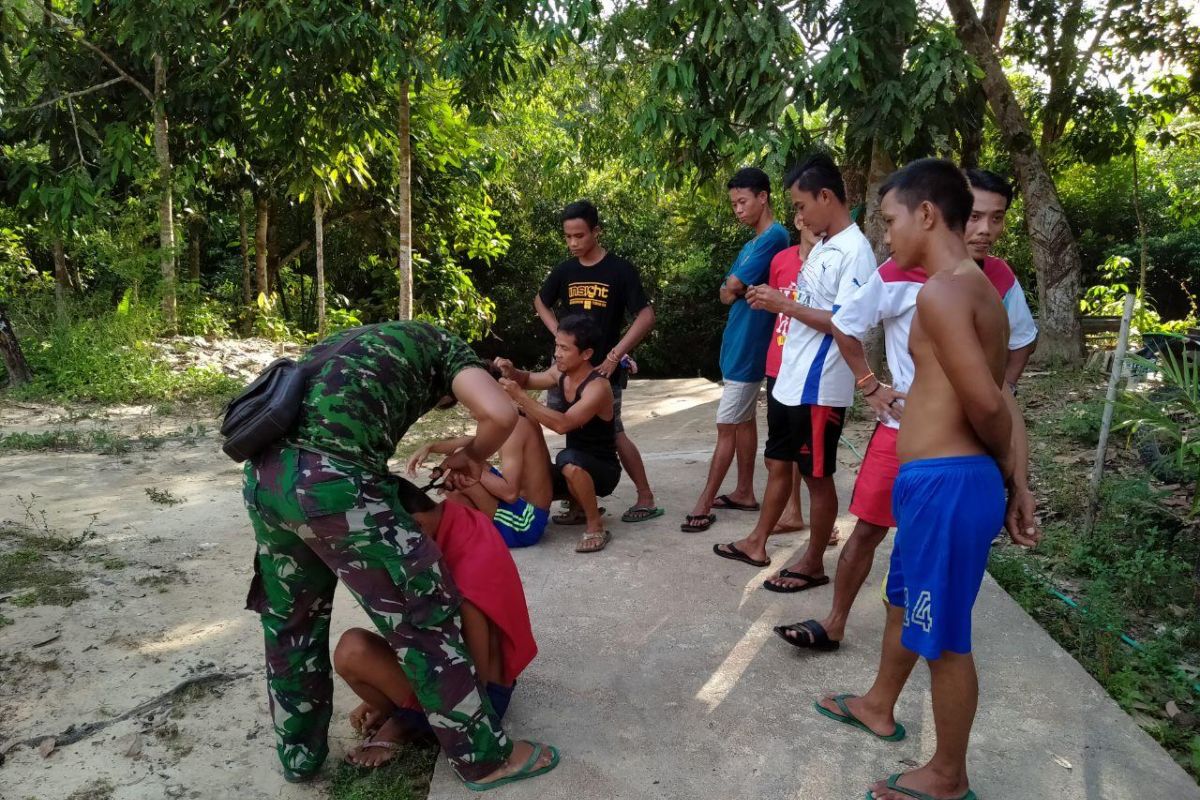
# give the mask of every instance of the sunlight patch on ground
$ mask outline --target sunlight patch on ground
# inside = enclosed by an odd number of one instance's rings
[[[246,623],[245,619],[229,618],[220,621],[203,624],[191,623],[180,625],[166,632],[156,640],[144,643],[137,647],[137,652],[148,655],[155,655],[187,649],[227,632],[237,629]]]
[[[716,710],[737,684],[741,677],[768,639],[773,623],[770,610],[763,612],[732,649],[725,659],[695,696],[697,700],[707,705],[709,714]]]

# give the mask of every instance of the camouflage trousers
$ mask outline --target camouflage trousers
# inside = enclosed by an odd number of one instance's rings
[[[443,574],[437,544],[425,538],[398,501],[393,482],[345,462],[300,448],[269,448],[245,466],[244,497],[257,541],[254,578],[246,606],[260,614],[265,636],[268,690],[279,756],[286,776],[293,779],[314,775],[328,754],[327,731],[331,716],[333,689],[328,641],[333,597],[338,580],[345,584],[393,649],[450,763],[462,780],[478,780],[498,768],[510,756],[512,745],[495,718],[488,697],[480,691],[476,673],[463,640],[458,612],[461,598],[449,575]]]

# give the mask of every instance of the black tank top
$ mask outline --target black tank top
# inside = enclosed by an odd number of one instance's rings
[[[576,449],[606,460],[617,461],[615,438],[615,423],[614,418],[606,421],[596,414],[584,426],[566,433],[566,448]],[[565,387],[565,376],[560,376],[559,388],[568,409],[574,406],[580,399],[586,386],[593,380],[603,378],[598,371],[592,371],[577,388],[574,400],[567,400],[567,393]]]

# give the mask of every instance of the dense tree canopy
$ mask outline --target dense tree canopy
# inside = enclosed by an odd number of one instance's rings
[[[711,373],[721,317],[713,287],[743,237],[727,211],[722,178],[737,165],[756,163],[778,180],[787,166],[817,146],[837,155],[870,235],[880,240],[870,191],[894,165],[928,154],[977,162],[1028,183],[1019,168],[1023,156],[1003,118],[985,109],[984,71],[947,9],[928,3],[674,0],[631,2],[374,3],[331,0],[279,3],[17,0],[0,6],[0,292],[24,335],[45,338],[51,326],[116,313],[122,302],[155,315],[161,332],[298,336],[403,312],[434,319],[534,358],[547,348],[529,304],[544,274],[564,255],[555,213],[566,201],[589,195],[601,206],[608,243],[638,262],[659,305],[660,324],[641,355],[650,371]],[[1033,294],[1045,290],[1047,270],[1066,269],[1078,288],[1096,282],[1100,265],[1116,253],[1146,263],[1147,300],[1174,317],[1192,313],[1178,287],[1195,279],[1200,201],[1196,179],[1200,61],[1196,17],[1181,0],[1072,0],[1066,3],[990,0],[974,9],[1061,202],[1080,260],[1068,266],[1031,248],[1015,218],[1003,246]],[[1042,214],[1046,201],[1030,191],[1014,212]],[[1083,288],[1068,290],[1068,317]]]

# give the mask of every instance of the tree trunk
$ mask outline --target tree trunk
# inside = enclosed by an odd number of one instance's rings
[[[413,316],[412,235],[411,156],[409,80],[401,80],[398,114],[399,159],[398,170],[399,211],[397,240],[398,244],[399,299],[398,306],[399,320],[409,320]]]
[[[877,136],[872,147],[870,165],[867,175],[867,183],[863,221],[864,232],[871,244],[878,263],[886,260],[890,254],[885,242],[886,224],[880,212],[879,190],[885,180],[896,169],[894,161]]]
[[[260,196],[255,199],[256,216],[255,239],[255,269],[257,292],[260,297],[269,298],[270,292],[267,264],[268,252],[268,234],[270,210],[269,199],[265,196]]]
[[[1139,298],[1144,304],[1147,275],[1149,262],[1145,225],[1140,196],[1141,192],[1136,133],[1134,131],[1134,139],[1131,149],[1133,189],[1133,206],[1138,229],[1138,234],[1140,249],[1138,284],[1136,290]]]
[[[320,190],[314,192],[313,198],[314,214],[314,231],[316,312],[318,335],[324,337],[326,333],[326,318],[325,275],[323,246],[324,224]],[[301,295],[303,298],[303,286]]]
[[[877,136],[872,145],[870,163],[866,176],[867,180],[864,200],[863,223],[864,232],[871,243],[877,262],[881,263],[889,257],[889,250],[885,242],[886,224],[880,212],[879,190],[885,180],[895,169],[895,163]],[[863,343],[869,366],[874,373],[881,376],[886,374],[886,353],[882,325],[870,330]]]
[[[174,260],[175,239],[173,222],[172,171],[168,137],[168,123],[165,106],[166,72],[162,56],[156,53],[153,57],[154,71],[154,92],[155,100],[153,106],[154,132],[154,145],[159,174],[160,269],[162,280],[162,308],[167,331],[173,333],[176,328],[176,280]]]
[[[1026,224],[1038,280],[1040,341],[1037,356],[1039,362],[1080,363],[1083,354],[1081,331],[1078,316],[1081,264],[1078,248],[1053,181],[1033,138],[1028,122],[1003,71],[991,41],[980,22],[971,0],[947,0],[963,46],[985,72],[983,84],[1003,141],[1010,153],[1026,207]]]
[[[240,251],[242,262],[242,311],[240,315],[240,328],[243,336],[250,334],[250,324],[254,297],[253,284],[253,271],[250,264],[248,227],[245,198],[244,194],[240,191],[237,196],[240,243]]]
[[[269,199],[269,208],[266,245],[267,285],[269,289],[269,294],[281,294],[282,290],[279,283],[279,270],[282,263],[280,256],[279,231],[280,225],[280,214],[278,206],[273,200]]]
[[[8,373],[8,387],[14,388],[30,381],[32,376],[11,323],[8,318],[6,307],[0,303],[0,356]]]
[[[197,284],[201,281],[201,274],[203,234],[206,226],[203,217],[199,214],[192,214],[188,221],[189,276],[190,281]]]
[[[969,109],[960,129],[960,165],[966,169],[977,168],[984,140],[985,120],[987,97],[981,86],[973,85],[969,92]],[[993,47],[999,52],[1011,0],[985,0],[982,13],[982,22],[984,29],[991,37]]]
[[[66,320],[66,314],[65,297],[69,282],[67,264],[61,230],[55,225],[52,232],[52,241],[51,246],[53,258],[55,278],[55,300],[56,312],[60,322]]]

